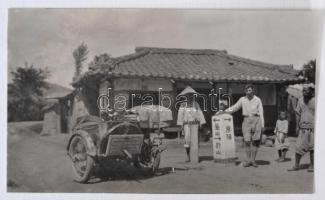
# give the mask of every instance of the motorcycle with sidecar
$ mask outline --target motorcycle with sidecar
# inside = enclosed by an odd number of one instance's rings
[[[72,162],[72,167],[75,181],[82,183],[88,182],[94,171],[97,166],[107,165],[108,161],[119,161],[123,160],[130,164],[134,165],[135,167],[147,169],[146,171],[154,175],[158,169],[160,164],[161,154],[166,148],[162,143],[164,136],[160,131],[161,121],[159,116],[158,127],[156,122],[150,123],[150,117],[146,118],[149,124],[146,128],[141,127],[139,112],[130,112],[117,117],[112,117],[107,120],[103,120],[103,118],[92,116],[85,116],[78,119],[76,124],[73,129],[67,147],[67,154]]]

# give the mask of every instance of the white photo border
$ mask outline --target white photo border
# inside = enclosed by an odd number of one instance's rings
[[[152,1],[148,0],[108,1],[93,1],[81,0],[77,1],[51,0],[44,1],[30,0],[6,0],[0,2],[0,16],[1,22],[0,34],[1,38],[0,42],[1,76],[1,101],[0,105],[1,115],[1,126],[3,129],[1,136],[0,151],[1,161],[0,168],[1,172],[0,189],[0,199],[79,199],[106,199],[108,198],[116,200],[125,199],[174,199],[214,199],[218,198],[227,199],[295,199],[323,199],[325,196],[325,191],[323,186],[325,175],[325,145],[323,144],[325,140],[325,134],[321,133],[325,130],[325,125],[321,119],[325,119],[325,106],[321,103],[325,101],[325,81],[323,77],[325,76],[325,70],[324,66],[325,60],[325,48],[324,37],[322,43],[322,49],[317,60],[320,60],[317,67],[318,73],[316,129],[317,134],[315,144],[316,148],[315,153],[317,157],[315,164],[315,194],[233,194],[225,195],[221,194],[179,195],[172,194],[168,195],[162,194],[122,194],[84,193],[7,193],[7,122],[7,118],[6,114],[7,108],[7,42],[8,12],[8,8],[107,8],[153,8],[210,9],[301,9],[311,9],[324,10],[324,1],[320,0],[276,0],[272,1],[264,0],[200,0],[162,0]],[[323,20],[323,36],[325,26]]]

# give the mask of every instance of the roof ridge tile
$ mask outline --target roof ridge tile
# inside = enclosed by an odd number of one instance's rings
[[[192,49],[174,48],[168,48],[150,47],[136,47],[135,50],[135,52],[140,52],[147,51],[151,53],[162,53],[181,54],[196,54],[200,55],[203,54],[207,55],[212,54],[210,55],[221,54],[225,54],[229,53],[225,50],[211,49]]]

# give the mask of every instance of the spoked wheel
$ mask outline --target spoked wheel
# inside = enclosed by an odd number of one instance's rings
[[[72,140],[70,144],[69,150],[69,154],[73,163],[72,168],[73,166],[74,177],[75,181],[82,183],[86,183],[89,179],[94,165],[94,161],[92,157],[87,154],[86,143],[84,139],[80,136],[75,136]]]

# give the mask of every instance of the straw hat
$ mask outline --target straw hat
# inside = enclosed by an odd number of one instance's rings
[[[189,86],[187,86],[182,92],[177,95],[178,96],[189,94],[198,94],[198,92],[197,92],[192,88]]]

